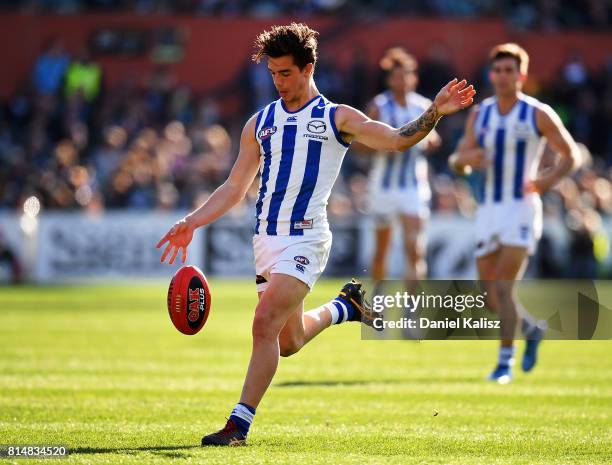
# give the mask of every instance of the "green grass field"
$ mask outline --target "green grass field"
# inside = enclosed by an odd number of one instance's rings
[[[518,371],[514,383],[502,387],[482,381],[496,360],[495,341],[361,341],[358,325],[348,324],[327,330],[295,356],[281,360],[279,371],[257,413],[247,448],[199,448],[201,435],[221,428],[239,395],[250,351],[250,322],[256,297],[253,285],[244,281],[212,281],[213,307],[206,327],[197,336],[182,336],[171,326],[165,307],[165,287],[152,285],[67,287],[25,287],[0,289],[0,444],[62,444],[70,447],[71,455],[60,463],[96,464],[100,463],[339,464],[395,463],[460,464],[612,464],[612,344],[607,341],[549,341],[543,345],[540,365],[529,376]],[[308,300],[308,307],[319,305],[337,293],[340,281],[321,281]],[[34,463],[26,459],[13,463]]]

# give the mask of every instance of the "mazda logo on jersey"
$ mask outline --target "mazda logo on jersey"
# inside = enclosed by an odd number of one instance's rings
[[[307,128],[307,130],[312,133],[319,134],[324,133],[326,130],[326,124],[324,121],[320,120],[312,120],[308,123]]]
[[[260,130],[258,135],[261,140],[265,139],[269,137],[274,134],[277,130],[277,126],[270,126],[272,127],[267,127]]]

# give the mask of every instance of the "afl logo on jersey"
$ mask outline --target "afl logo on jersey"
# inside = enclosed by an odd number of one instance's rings
[[[326,124],[324,121],[320,120],[311,120],[307,125],[307,130],[312,133],[319,134],[324,133],[326,130]]]
[[[272,127],[267,127],[260,130],[258,135],[261,140],[265,139],[269,137],[274,134],[277,130],[277,126],[270,126]]]

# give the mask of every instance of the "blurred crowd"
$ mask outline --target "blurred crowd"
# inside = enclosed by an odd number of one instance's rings
[[[215,187],[223,181],[233,160],[231,140],[227,130],[220,125],[216,105],[210,98],[194,96],[189,88],[175,83],[170,75],[162,71],[154,73],[141,83],[129,79],[113,89],[104,89],[102,68],[85,53],[71,58],[64,52],[61,41],[53,40],[34,65],[31,80],[25,82],[2,106],[0,124],[0,207],[18,207],[28,195],[37,195],[45,208],[189,208],[201,191]]]
[[[34,12],[49,12],[67,14],[89,11],[135,11],[143,14],[152,13],[218,15],[249,15],[263,17],[272,17],[282,15],[341,14],[347,17],[372,17],[396,14],[415,16],[441,15],[455,17],[502,17],[515,27],[551,30],[588,27],[604,30],[610,26],[612,15],[612,3],[600,0],[502,0],[414,0],[407,3],[391,0],[170,0],[0,0],[0,8]]]
[[[237,143],[243,122],[258,108],[277,97],[267,70],[261,65],[247,64],[236,83],[244,108],[225,120],[213,95],[197,95],[187,86],[174,80],[170,68],[160,68],[148,76],[127,79],[112,88],[104,86],[104,69],[85,51],[75,56],[67,54],[60,40],[51,40],[33,65],[31,75],[0,106],[0,208],[20,209],[27,197],[35,195],[45,209],[78,209],[100,211],[107,208],[156,209],[189,209],[201,203],[227,176],[237,153]],[[545,197],[546,213],[565,222],[574,256],[589,257],[590,267],[610,250],[601,235],[604,221],[612,216],[612,132],[612,61],[596,72],[589,71],[578,56],[572,56],[560,71],[557,81],[546,83],[529,80],[526,91],[540,97],[556,109],[575,138],[583,144],[584,161],[572,178],[564,181]],[[471,216],[476,204],[472,191],[476,178],[458,179],[450,173],[446,161],[462,133],[465,113],[442,121],[438,128],[443,140],[443,146],[430,157],[434,212]],[[319,90],[333,101],[344,102],[363,109],[367,101],[384,87],[380,73],[365,64],[359,50],[355,50],[352,65],[347,69],[337,69],[333,60],[323,54],[317,66],[316,76]],[[370,157],[349,154],[342,169],[342,174],[330,200],[330,215],[339,217],[365,211],[367,178]],[[421,59],[419,92],[430,97],[455,73],[448,55],[434,43],[429,55]],[[483,97],[490,94],[484,64],[472,77]],[[254,183],[243,206],[243,212],[254,202],[258,186]],[[554,268],[555,263],[545,263],[541,266]]]

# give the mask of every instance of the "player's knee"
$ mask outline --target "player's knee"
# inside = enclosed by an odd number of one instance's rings
[[[279,341],[280,351],[280,355],[283,357],[288,357],[298,352],[302,348],[304,344],[303,337],[301,338],[297,336],[294,336],[289,338],[284,338]]]
[[[277,339],[280,332],[280,325],[272,313],[263,308],[258,307],[255,313],[252,328],[252,333],[254,341],[265,340],[269,339],[272,340]]]

